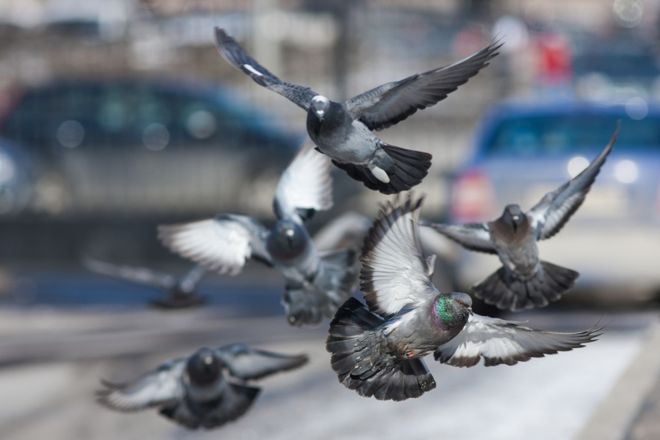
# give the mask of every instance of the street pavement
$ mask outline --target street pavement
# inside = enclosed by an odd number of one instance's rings
[[[367,439],[436,438],[459,439],[563,439],[576,437],[644,345],[645,336],[656,315],[652,313],[624,314],[607,318],[609,331],[598,341],[584,348],[509,367],[452,368],[426,359],[437,381],[437,388],[418,399],[395,403],[363,398],[341,386],[328,366],[329,358],[323,347],[326,324],[310,329],[290,328],[279,314],[257,317],[230,317],[216,306],[185,312],[90,310],[66,311],[40,308],[0,310],[0,328],[5,336],[0,343],[0,358],[6,362],[0,373],[0,387],[5,397],[0,404],[0,438],[5,439],[208,439],[220,437],[231,439]],[[99,378],[126,381],[168,358],[189,352],[202,345],[218,345],[241,341],[263,348],[291,353],[307,352],[311,361],[306,367],[262,381],[263,393],[245,417],[218,430],[189,432],[149,411],[132,414],[115,413],[96,404],[93,397]],[[515,316],[537,326],[564,330],[589,327],[603,315],[596,313],[537,313]]]

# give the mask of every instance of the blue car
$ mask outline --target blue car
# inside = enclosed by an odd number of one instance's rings
[[[529,209],[546,193],[580,172],[605,146],[619,119],[621,123],[620,136],[585,202],[558,235],[539,244],[542,259],[574,269],[582,273],[574,289],[586,292],[598,292],[599,299],[624,300],[647,299],[660,290],[660,107],[634,100],[626,105],[606,105],[594,103],[569,101],[541,103],[504,103],[496,106],[484,117],[474,143],[474,148],[466,164],[458,172],[451,185],[450,221],[460,223],[497,219],[507,203],[519,203],[523,209]],[[467,286],[480,281],[501,265],[497,257],[456,249],[459,283]]]

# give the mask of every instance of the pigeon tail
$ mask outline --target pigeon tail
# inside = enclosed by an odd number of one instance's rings
[[[537,307],[543,307],[559,299],[566,291],[572,287],[579,274],[578,272],[541,260],[539,268],[532,278],[526,279],[521,279],[503,266],[483,281],[472,288],[472,293],[478,298],[501,309],[512,311]]]
[[[193,430],[202,428],[207,429],[216,428],[237,419],[246,413],[260,393],[260,388],[244,385],[231,383],[227,383],[227,387],[222,397],[211,404],[209,402],[195,405],[192,401],[186,400],[180,401],[175,404],[162,407],[159,411],[161,415],[186,427]]]
[[[299,326],[307,324],[318,324],[324,317],[332,318],[341,304],[349,298],[357,284],[358,272],[358,257],[356,251],[351,249],[329,252],[321,256],[321,264],[318,272],[313,282],[315,289],[311,292],[298,285],[288,285],[281,301],[286,311],[288,322],[292,325]]]
[[[393,194],[408,190],[420,183],[427,174],[431,164],[432,155],[428,153],[406,149],[386,144],[379,144],[387,154],[386,164],[376,163],[369,165],[359,165],[332,161],[336,166],[347,172],[350,177],[361,182],[370,189],[379,191],[384,194]]]
[[[425,392],[435,388],[435,381],[421,359],[399,359],[388,353],[386,342],[378,328],[384,321],[381,317],[372,313],[360,302],[354,298],[350,298],[338,311],[330,326],[326,347],[331,354],[331,365],[343,385],[358,392],[362,396],[375,398],[381,400],[392,400],[399,401],[420,396]]]

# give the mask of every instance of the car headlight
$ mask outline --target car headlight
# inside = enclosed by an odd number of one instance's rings
[[[0,149],[0,186],[5,185],[10,182],[15,178],[16,174],[16,165],[14,160],[4,151]]]

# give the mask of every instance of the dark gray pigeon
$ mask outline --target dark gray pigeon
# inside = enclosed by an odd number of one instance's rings
[[[231,214],[225,214],[209,219],[182,224],[159,227],[159,238],[169,249],[206,267],[222,274],[236,275],[241,271],[247,259],[254,258],[280,271],[286,280],[286,288],[282,298],[289,322],[294,325],[318,323],[324,316],[331,318],[342,303],[351,295],[358,275],[356,250],[350,249],[322,253],[317,250],[302,222],[317,210],[328,210],[332,205],[331,165],[328,158],[317,152],[309,145],[305,145],[283,174],[276,189],[273,207],[278,222],[270,229],[250,217]]]
[[[250,385],[250,381],[260,379],[278,372],[290,370],[304,365],[308,359],[306,355],[289,356],[271,352],[253,349],[243,344],[232,344],[214,349],[202,348],[189,357],[169,361],[129,383],[118,384],[102,381],[104,388],[97,392],[98,401],[109,408],[119,411],[128,412],[150,409],[157,409],[160,414],[190,429],[206,429],[215,428],[241,417],[250,407],[260,392],[260,388]]]
[[[154,307],[166,309],[177,309],[195,307],[204,303],[206,299],[196,293],[197,286],[206,273],[205,269],[198,265],[179,277],[168,274],[157,272],[147,268],[113,264],[93,259],[87,259],[83,262],[89,270],[104,275],[138,284],[149,286],[165,291],[167,295],[150,302]]]
[[[451,65],[412,75],[401,80],[384,84],[341,103],[332,101],[309,88],[282,81],[254,60],[239,44],[222,29],[215,28],[218,51],[233,66],[249,76],[257,83],[287,98],[307,112],[307,131],[318,150],[332,158],[334,164],[345,171],[353,178],[364,183],[367,187],[388,194],[397,193],[417,185],[426,175],[431,164],[431,154],[389,145],[374,135],[372,131],[389,127],[407,118],[418,110],[434,105],[478,73],[496,55],[501,44],[495,42],[465,59]]]
[[[555,190],[546,194],[527,214],[516,204],[507,205],[501,217],[492,222],[454,225],[422,223],[471,250],[499,255],[503,266],[485,280],[472,288],[472,293],[478,298],[501,309],[516,310],[544,306],[561,298],[562,294],[572,287],[580,273],[539,259],[537,241],[547,239],[556,235],[581,205],[600,171],[617,138],[618,127],[603,151],[579,174]]]
[[[331,354],[331,365],[342,384],[364,396],[384,400],[403,400],[419,396],[435,387],[435,381],[422,360],[427,354],[434,352],[436,360],[454,366],[467,367],[475,365],[483,358],[486,366],[503,364],[512,365],[529,359],[581,347],[601,334],[600,328],[576,333],[559,333],[534,330],[518,323],[478,315],[471,310],[472,298],[464,292],[440,293],[431,282],[435,257],[424,259],[419,241],[418,214],[422,200],[408,199],[398,206],[390,204],[383,208],[365,240],[362,256],[361,286],[368,306],[353,298],[349,299],[338,311],[330,326],[326,347]]]

